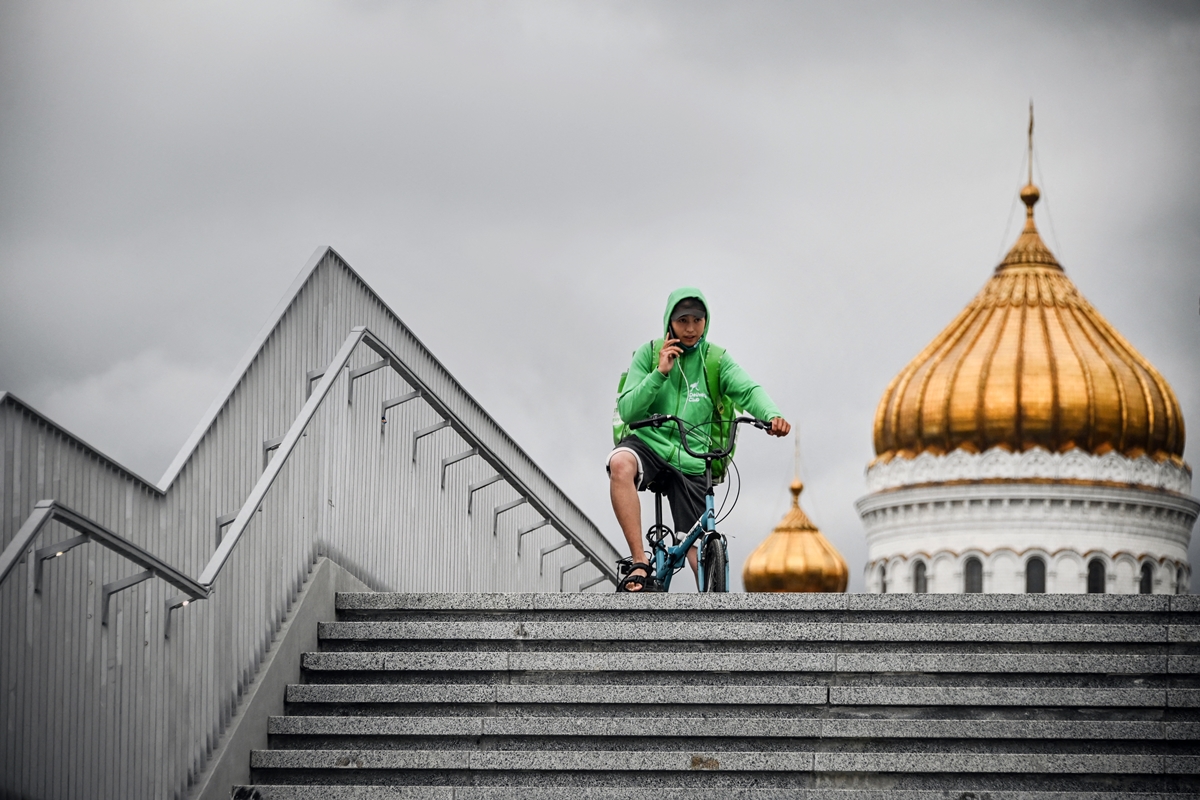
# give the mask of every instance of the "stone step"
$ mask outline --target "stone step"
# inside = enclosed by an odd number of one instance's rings
[[[322,641],[367,641],[418,640],[466,643],[485,641],[556,641],[769,642],[968,642],[1094,643],[1098,644],[1200,642],[1200,626],[1151,624],[1018,623],[892,623],[757,622],[723,619],[700,622],[656,621],[652,624],[638,621],[537,621],[516,619],[501,621],[340,621],[320,623],[318,631]]]
[[[747,705],[822,705],[828,703],[829,691],[826,686],[697,686],[693,685],[525,684],[294,684],[287,686],[286,701],[293,704],[306,703],[362,704],[377,703],[402,704],[566,704]]]
[[[954,797],[963,800],[1118,800],[1200,800],[1200,793],[1174,793],[1111,791],[1051,791],[991,790],[985,793],[967,791],[882,789],[788,788],[784,789],[725,787],[719,789],[655,787],[652,796],[658,800],[949,800]],[[447,800],[561,800],[565,800],[561,788],[522,787],[504,786],[440,786],[424,785],[402,786],[344,785],[335,786],[264,785],[235,787],[235,797],[251,800],[251,792],[257,791],[256,800]],[[572,787],[570,800],[646,800],[647,790],[641,787]]]
[[[1021,614],[1051,614],[1059,618],[1074,614],[1200,614],[1200,595],[1004,595],[934,594],[914,595],[770,593],[690,594],[647,594],[588,593],[534,594],[341,592],[336,595],[336,606],[339,612],[369,612],[406,611],[533,612],[540,611],[623,612],[838,612],[838,616],[846,616],[845,612],[920,613]]]
[[[1141,720],[938,719],[715,717],[600,716],[580,717],[500,716],[469,717],[465,716],[412,717],[384,716],[276,716],[269,719],[270,736],[335,737],[339,736],[380,737],[680,737],[815,738],[1149,740],[1192,741],[1200,737],[1200,722],[1168,722]]]
[[[1154,655],[1114,654],[910,653],[840,653],[830,652],[792,653],[721,652],[699,655],[689,652],[581,652],[577,651],[493,652],[432,651],[370,652],[339,651],[305,653],[302,657],[302,668],[314,672],[564,672],[730,672],[951,673],[1196,674],[1200,669],[1200,657]]]
[[[534,705],[557,704],[614,705],[638,704],[659,705],[784,705],[879,706],[960,706],[1087,707],[1196,707],[1200,701],[1200,690],[1151,688],[1088,688],[1025,686],[897,686],[746,685],[723,683],[704,685],[689,683],[635,685],[631,684],[400,684],[290,684],[285,692],[288,704],[511,704]]]
[[[260,798],[383,798],[598,800],[652,796],[669,800],[773,800],[815,798],[938,800],[1058,800],[1189,797],[1200,784],[1200,603],[1195,598],[1051,596],[671,595],[447,595],[339,594],[336,620],[318,625],[320,651],[302,655],[302,680],[285,689],[287,715],[269,719],[269,750],[254,750],[250,763]]]
[[[699,771],[754,773],[768,772],[968,773],[996,773],[1126,775],[1200,774],[1200,756],[1168,756],[1153,754],[1027,752],[1023,753],[906,752],[714,751],[473,750],[254,750],[251,755],[251,770],[319,770],[565,772],[628,772],[683,773]]]

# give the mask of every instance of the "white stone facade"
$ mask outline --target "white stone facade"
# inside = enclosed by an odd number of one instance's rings
[[[947,593],[968,591],[969,559],[979,559],[981,571],[971,590],[993,593],[1025,593],[1027,572],[1033,559],[1042,560],[1045,592],[1087,593],[1089,566],[1095,561],[1092,591],[1102,584],[1106,593],[1185,593],[1191,575],[1186,551],[1200,506],[1189,494],[1191,478],[1188,468],[1110,454],[1098,457],[1082,453],[1052,454],[1038,449],[1018,455],[995,449],[981,455],[958,451],[946,456],[923,455],[913,460],[898,459],[868,469],[868,484],[874,492],[856,502],[868,539],[867,592],[915,592],[920,563],[925,571],[925,591]]]

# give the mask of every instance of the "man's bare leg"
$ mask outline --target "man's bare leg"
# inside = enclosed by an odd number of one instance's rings
[[[635,483],[637,475],[637,460],[630,452],[616,452],[609,461],[610,485],[610,496],[614,512],[630,550],[631,557],[634,562],[644,562],[645,558],[641,527],[640,501]],[[631,574],[645,574],[645,570],[638,570]]]

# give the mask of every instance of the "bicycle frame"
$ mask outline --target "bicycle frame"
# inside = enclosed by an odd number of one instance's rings
[[[693,452],[688,445],[684,421],[675,416],[657,415],[648,419],[630,424],[631,429],[650,426],[659,427],[669,421],[678,427],[682,446],[691,456],[705,460],[705,474],[706,496],[704,513],[682,541],[670,546],[663,545],[667,530],[662,523],[662,495],[655,491],[656,523],[653,529],[657,534],[657,539],[649,541],[652,550],[653,570],[661,583],[663,591],[669,591],[670,583],[675,572],[683,567],[689,550],[703,536],[697,555],[697,584],[701,589],[706,585],[704,567],[704,547],[716,536],[725,545],[724,538],[715,528],[714,493],[712,475],[712,462],[732,453],[735,444],[738,424],[748,423],[763,430],[769,430],[770,423],[748,417],[738,417],[730,427],[730,440],[727,449],[700,453]],[[729,564],[726,556],[725,563],[725,586],[729,585]],[[670,532],[673,542],[675,538],[674,532]]]
[[[654,562],[653,566],[655,575],[659,576],[664,591],[669,591],[671,581],[675,572],[682,568],[686,561],[687,553],[702,535],[709,534],[720,537],[715,527],[714,494],[710,484],[706,498],[706,507],[704,513],[684,539],[677,545],[665,547],[660,543],[651,545]],[[697,585],[701,587],[705,586],[705,575],[703,559],[699,557],[710,538],[706,535],[698,550],[697,565]],[[655,492],[656,514],[656,526],[662,526],[662,495]],[[725,584],[728,585],[728,560],[725,562]]]

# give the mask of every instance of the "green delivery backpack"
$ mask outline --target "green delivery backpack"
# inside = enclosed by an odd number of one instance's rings
[[[721,393],[720,380],[720,364],[726,351],[719,346],[708,343],[704,366],[707,389],[713,404],[713,418],[710,431],[712,442],[722,445],[728,441],[731,426],[736,412],[732,399]],[[613,440],[615,445],[631,433],[629,427],[620,417],[619,409],[614,405],[613,422]],[[727,457],[713,462],[713,479],[715,485],[722,482],[733,453]],[[656,355],[661,349],[665,340],[660,338],[651,341],[651,352]],[[618,398],[624,390],[628,371],[621,374],[617,389]]]

